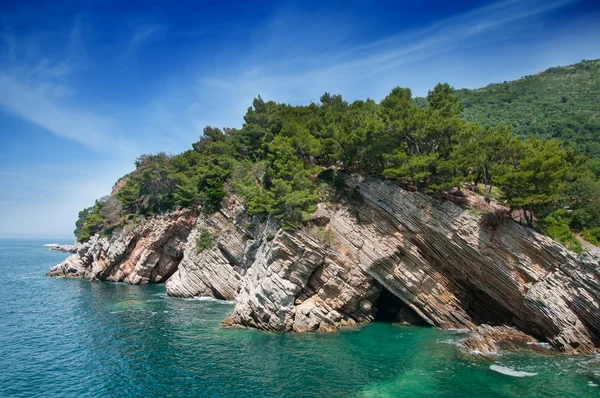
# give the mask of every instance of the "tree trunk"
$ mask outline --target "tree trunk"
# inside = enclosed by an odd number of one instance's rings
[[[532,217],[531,212],[528,216],[527,210],[525,206],[523,206],[522,209],[524,217],[529,228],[533,228]]]

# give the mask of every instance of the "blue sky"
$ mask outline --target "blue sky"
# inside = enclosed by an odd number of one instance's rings
[[[0,0],[0,187],[0,237],[70,238],[78,211],[109,192],[113,182],[133,168],[133,160],[141,153],[164,151],[175,154],[189,148],[206,125],[240,127],[245,111],[255,96],[293,104],[316,102],[324,91],[340,94],[347,100],[373,98],[380,101],[394,86],[410,87],[415,95],[424,95],[440,80],[459,88],[475,88],[494,82],[516,79],[551,67],[600,57],[600,2],[568,0],[391,2],[355,1],[249,2],[120,2],[62,1],[34,2]]]

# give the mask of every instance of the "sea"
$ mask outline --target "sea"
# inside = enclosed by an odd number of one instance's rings
[[[70,254],[51,251],[41,246],[45,243],[71,243],[42,240],[0,240],[0,397],[520,397],[600,397],[600,356],[546,355],[527,351],[504,353],[493,361],[460,354],[455,345],[465,336],[462,332],[378,322],[334,333],[280,334],[241,329],[222,329],[221,322],[233,308],[233,303],[206,298],[186,299],[167,297],[164,285],[133,286],[119,283],[95,282],[78,279],[57,279],[44,276],[50,267],[64,260]]]

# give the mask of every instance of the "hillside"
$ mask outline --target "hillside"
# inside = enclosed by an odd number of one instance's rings
[[[287,231],[303,226],[316,208],[317,203],[326,196],[332,196],[335,202],[339,183],[338,171],[357,173],[388,180],[408,189],[435,195],[464,184],[483,184],[488,198],[493,196],[492,187],[498,189],[496,197],[508,207],[521,213],[527,225],[559,241],[572,250],[582,252],[582,247],[571,230],[579,231],[595,244],[600,236],[600,185],[586,158],[557,140],[523,140],[513,136],[505,126],[489,127],[467,122],[459,117],[464,106],[448,84],[438,84],[428,94],[426,107],[414,105],[410,89],[395,87],[379,104],[371,100],[349,103],[340,96],[324,93],[319,104],[292,106],[256,98],[247,112],[241,129],[205,127],[203,136],[187,152],[174,156],[163,153],[141,155],[136,162],[136,170],[120,181],[113,194],[80,213],[75,233],[78,241],[85,242],[98,232],[109,237],[114,229],[131,228],[146,217],[184,207],[202,206],[204,213],[219,211],[229,188],[243,200],[250,215],[272,215]]]
[[[462,89],[455,92],[464,102],[463,117],[467,120],[493,126],[502,123],[512,124],[514,133],[521,137],[536,136],[546,138],[558,138],[575,145],[583,152],[596,159],[600,159],[600,60],[585,61],[565,67],[555,67],[531,76],[526,76],[519,80],[495,84],[491,84],[486,87],[474,90]]]

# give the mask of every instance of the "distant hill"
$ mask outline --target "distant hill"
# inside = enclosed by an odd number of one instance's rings
[[[473,90],[465,89],[457,90],[456,94],[462,99],[465,105],[462,117],[468,120],[487,125],[495,125],[501,123],[512,124],[514,133],[521,137],[536,136],[550,138],[558,138],[571,143],[593,158],[600,159],[600,60],[584,61],[573,65],[552,68],[532,76],[526,76],[519,80],[489,85],[483,88]]]

